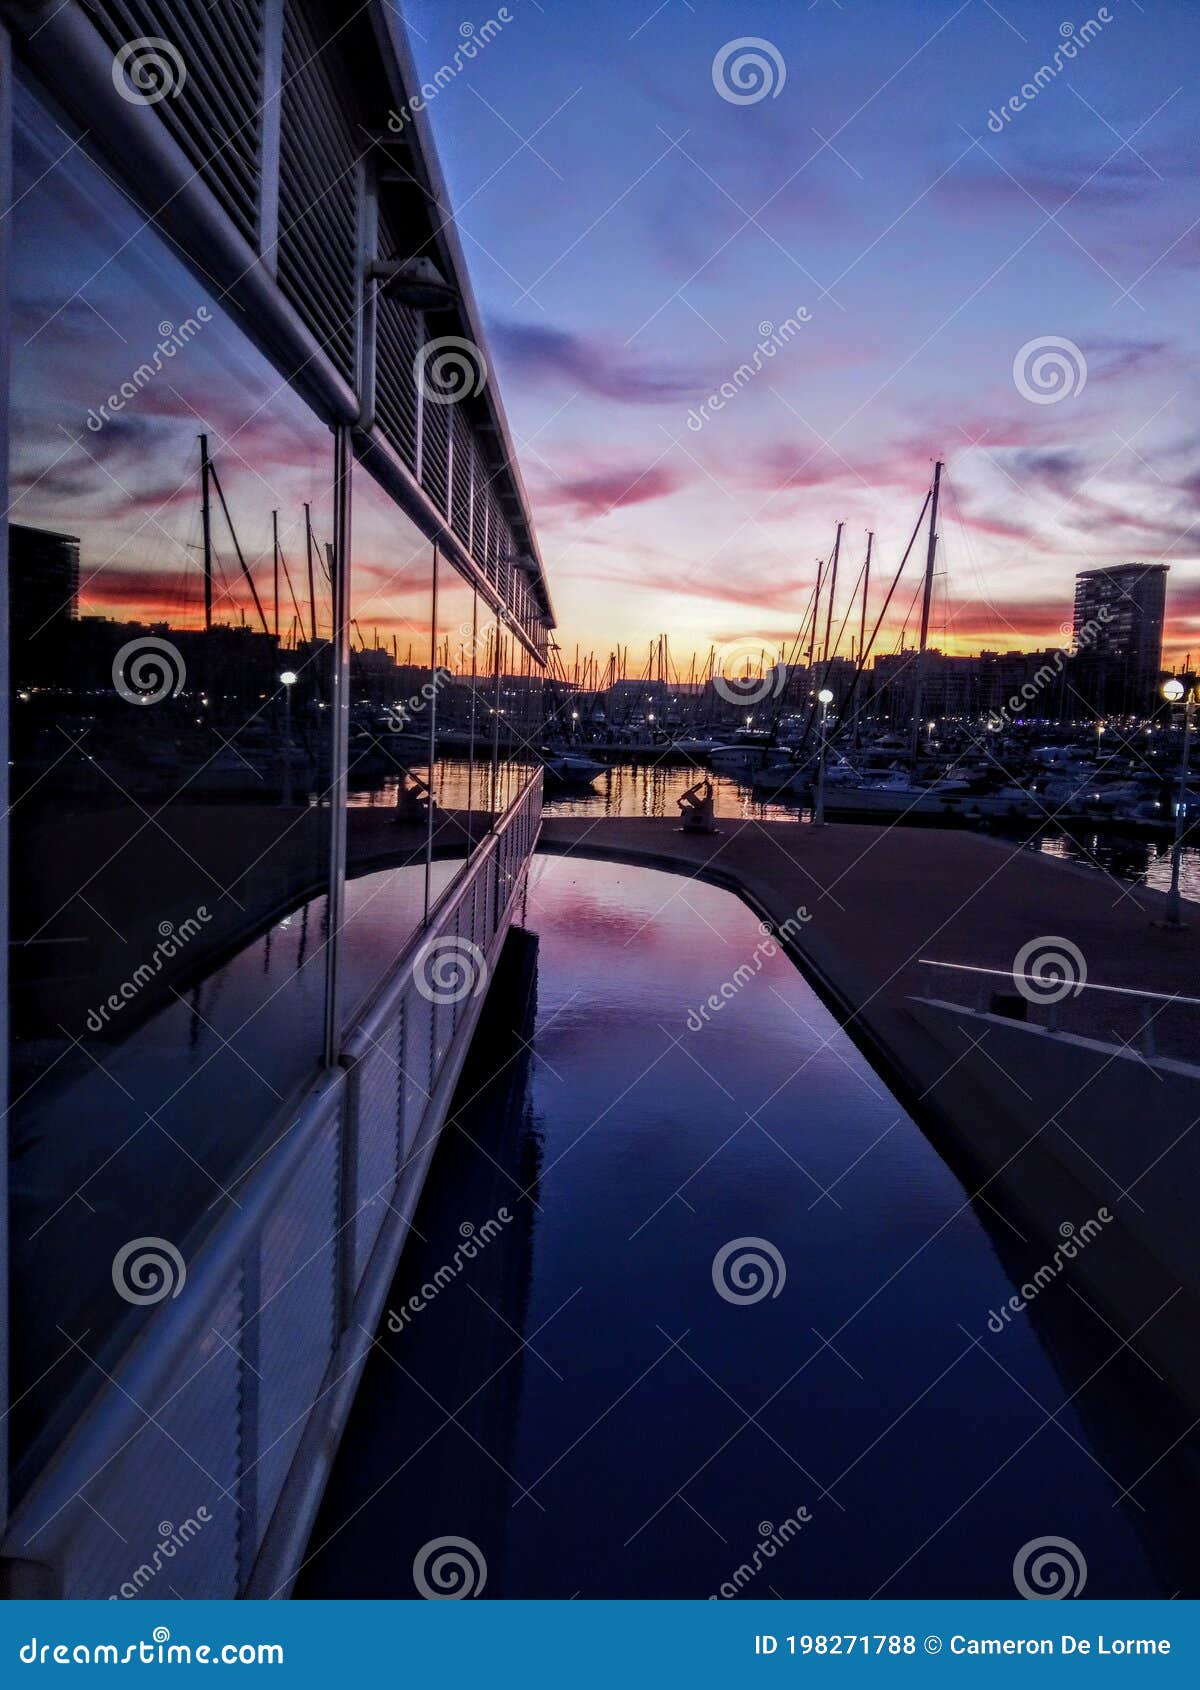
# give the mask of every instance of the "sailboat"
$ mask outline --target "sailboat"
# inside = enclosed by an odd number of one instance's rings
[[[847,814],[896,819],[912,815],[943,815],[962,810],[970,799],[969,783],[951,778],[924,782],[917,777],[923,715],[923,686],[938,538],[937,526],[943,462],[936,461],[931,488],[872,635],[872,645],[928,508],[928,530],[919,643],[915,661],[913,714],[907,769],[895,768],[878,777],[851,782],[826,779],[831,788],[824,802],[829,814]],[[851,689],[851,701],[864,669],[869,645],[860,646],[859,664]],[[865,595],[863,629],[865,634]]]

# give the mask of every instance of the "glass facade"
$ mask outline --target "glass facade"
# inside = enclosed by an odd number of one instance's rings
[[[15,101],[10,481],[11,747],[11,1246],[14,1299],[22,1309],[12,1357],[13,1443],[21,1484],[153,1309],[114,1295],[112,1262],[132,1239],[170,1240],[184,1254],[237,1203],[237,1187],[316,1076],[326,1050],[328,992],[336,989],[335,1040],[355,1021],[516,790],[516,743],[498,724],[528,710],[535,668],[469,584],[382,489],[368,458],[352,465],[348,764],[346,812],[334,807],[336,510],[334,435],[256,348],[243,327],[28,88]],[[341,931],[330,934],[328,873],[344,825],[345,875]]]

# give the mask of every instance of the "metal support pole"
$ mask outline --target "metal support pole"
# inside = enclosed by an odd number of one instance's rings
[[[332,625],[330,646],[331,762],[329,838],[330,857],[327,923],[324,1057],[327,1067],[335,1064],[340,1050],[341,1030],[338,1008],[338,954],[343,911],[346,856],[348,737],[350,710],[350,666],[349,662],[352,471],[353,460],[349,425],[341,425],[334,432],[335,460],[334,508],[335,535],[332,579]]]
[[[1164,925],[1173,928],[1182,928],[1180,878],[1188,802],[1187,796],[1190,760],[1190,748],[1193,724],[1195,688],[1190,682],[1184,709],[1184,737],[1172,852],[1170,888],[1168,894],[1167,912]]]
[[[817,787],[812,822],[813,826],[823,826],[825,821],[824,800],[828,700],[821,699],[820,732]]]

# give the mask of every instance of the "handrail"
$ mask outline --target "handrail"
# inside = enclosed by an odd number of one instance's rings
[[[189,1372],[185,1385],[207,1364],[184,1365],[208,1319],[234,1279],[245,1254],[273,1214],[281,1191],[302,1165],[317,1135],[345,1105],[348,1058],[365,1048],[380,1015],[394,1009],[396,996],[410,986],[412,963],[430,932],[452,912],[457,901],[470,894],[505,836],[536,799],[542,771],[532,772],[519,794],[431,911],[429,923],[418,930],[396,959],[391,982],[343,1044],[340,1063],[317,1074],[305,1098],[290,1113],[287,1126],[248,1173],[235,1210],[207,1234],[188,1263],[187,1300],[161,1306],[133,1340],[114,1368],[121,1384],[97,1396],[69,1431],[12,1515],[4,1542],[10,1556],[24,1532],[32,1559],[54,1561],[57,1542],[68,1529],[67,1509],[87,1484],[124,1449],[141,1428],[161,1409],[161,1394],[178,1373]],[[336,1253],[339,1240],[335,1233],[328,1245]]]
[[[246,1247],[269,1218],[281,1188],[300,1167],[316,1133],[329,1121],[332,1109],[339,1106],[346,1076],[336,1067],[321,1073],[286,1129],[259,1162],[240,1195],[235,1210],[210,1232],[188,1264],[187,1301],[162,1304],[113,1368],[122,1384],[97,1395],[70,1431],[14,1511],[9,1524],[10,1543],[27,1531],[31,1556],[38,1559],[44,1546],[32,1545],[86,1486],[152,1417],[141,1404],[145,1402],[161,1413],[160,1394],[185,1355],[195,1351],[198,1335],[207,1334],[206,1320],[227,1290]],[[207,1365],[199,1362],[187,1382]]]
[[[1200,1007],[1200,998],[1178,993],[1169,994],[1086,981],[1071,982],[1072,995],[1077,995],[1085,990],[1095,991],[1170,1003],[1186,1004]],[[1050,982],[1046,977],[1022,972],[963,964],[921,957],[916,960],[922,965],[1009,979],[1015,982],[1022,979],[1045,988]]]
[[[373,1001],[369,1001],[357,1018],[357,1025],[342,1042],[340,1060],[343,1066],[350,1066],[376,1042],[394,1009],[397,997],[402,996],[410,983],[412,969],[430,934],[472,888],[488,859],[497,853],[500,841],[531,801],[531,790],[542,780],[539,767],[531,773],[520,792],[501,818],[466,861],[470,874],[456,878],[446,889],[430,911],[428,921],[414,932],[397,955],[390,974]]]

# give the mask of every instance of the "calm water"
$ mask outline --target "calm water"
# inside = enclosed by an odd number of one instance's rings
[[[728,1581],[769,1533],[805,1508],[811,1517],[744,1587],[747,1597],[1013,1596],[1013,1556],[1038,1536],[1069,1537],[1087,1558],[1089,1597],[1195,1593],[1194,1486],[1183,1451],[1158,1459],[1186,1427],[1145,1368],[1059,1280],[998,1335],[987,1321],[1045,1256],[992,1211],[971,1208],[960,1184],[785,958],[765,956],[756,920],[730,894],[656,871],[537,858],[526,917],[538,941],[535,1008],[526,1015],[512,955],[462,1082],[388,1306],[399,1308],[453,1258],[464,1231],[505,1210],[513,1219],[396,1334],[382,1324],[313,1539],[298,1595],[412,1597],[414,1558],[435,1538],[467,1538],[487,1564],[487,1597],[707,1597]],[[773,1295],[742,1303],[717,1293],[713,1259],[738,1239],[766,1240]],[[754,971],[707,1025],[689,1031],[689,1013],[748,961]]]

